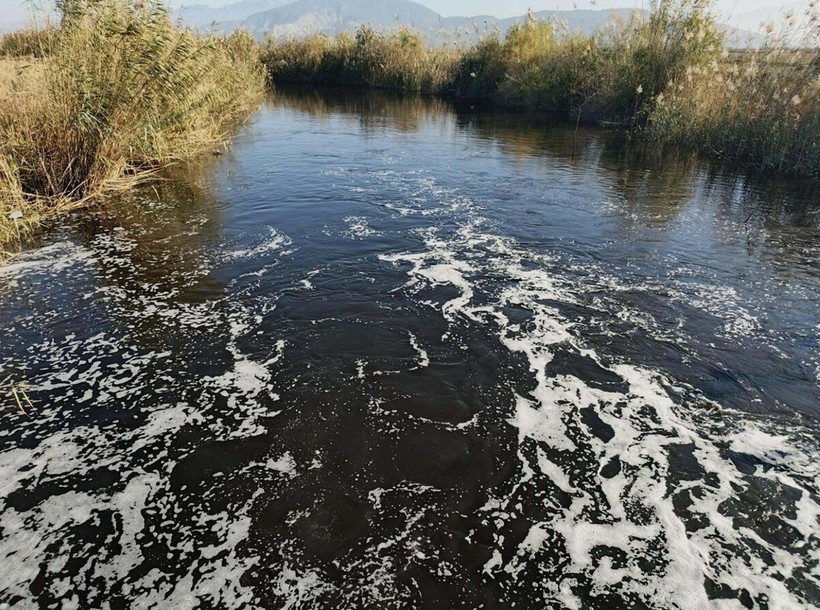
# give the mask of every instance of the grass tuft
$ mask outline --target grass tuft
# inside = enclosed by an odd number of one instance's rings
[[[360,86],[439,95],[466,100],[477,100],[560,113],[578,122],[623,126],[658,141],[681,148],[691,148],[719,159],[780,173],[820,177],[820,54],[820,14],[813,0],[805,15],[793,17],[781,32],[773,32],[763,50],[730,53],[711,13],[712,0],[653,0],[648,14],[637,14],[625,22],[615,22],[593,37],[571,32],[566,24],[536,19],[532,14],[502,36],[497,32],[481,36],[477,43],[466,47],[443,49],[427,48],[417,34],[404,30],[385,34],[363,27],[355,37],[345,34],[334,39],[319,35],[297,40],[267,41],[261,55],[272,80]]]
[[[457,57],[449,50],[428,48],[422,37],[411,29],[401,28],[391,33],[381,33],[367,26],[359,29],[355,36],[345,33],[333,39],[321,34],[301,39],[292,38],[279,42],[269,39],[263,45],[262,58],[272,81],[333,84],[432,94],[441,92],[450,80]]]
[[[226,36],[202,37],[174,26],[169,9],[163,3],[149,0],[64,0],[58,4],[62,17],[60,27],[44,38],[40,53],[39,78],[32,79],[23,68],[0,93],[0,245],[15,244],[35,227],[43,217],[76,208],[147,179],[165,166],[198,153],[222,141],[231,125],[247,116],[261,100],[265,78],[254,39],[242,31]]]
[[[706,65],[688,66],[658,95],[650,126],[651,135],[668,145],[683,145],[703,151],[721,159],[741,163],[763,171],[812,177],[820,177],[820,14],[817,4],[811,3],[802,19],[792,16],[781,31],[771,30],[763,47],[758,50],[724,55]]]
[[[6,33],[0,36],[0,58],[38,58],[43,56],[43,53],[47,52],[51,45],[50,41],[54,31],[50,28],[32,28],[25,29]]]

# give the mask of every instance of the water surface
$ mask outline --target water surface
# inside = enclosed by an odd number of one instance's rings
[[[293,90],[272,97],[226,154],[184,169],[95,215],[69,219],[0,271],[0,385],[25,383],[35,409],[24,417],[4,387],[0,425],[0,601],[15,608],[430,608],[808,608],[820,606],[820,309],[820,207],[811,187],[732,174],[632,146],[616,134],[554,124],[529,116],[347,92]]]

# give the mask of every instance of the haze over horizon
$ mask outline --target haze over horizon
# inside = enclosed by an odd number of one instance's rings
[[[615,8],[646,7],[650,4],[649,0],[503,0],[427,0],[413,0],[432,9],[444,16],[469,16],[486,14],[501,18],[513,17],[526,13],[528,9],[539,10],[606,9]],[[722,14],[737,14],[775,6],[782,6],[795,3],[779,0],[716,0],[715,5]],[[24,0],[0,0],[0,26],[20,23],[26,21],[30,13],[30,3]],[[214,7],[225,6],[237,0],[171,0],[173,6],[201,4]]]
[[[436,11],[445,17],[487,14],[502,18],[517,16],[526,13],[528,9],[539,10],[605,9],[617,8],[649,7],[649,0],[512,0],[497,0],[413,0]],[[721,12],[730,14],[792,3],[775,0],[716,0],[715,5]]]

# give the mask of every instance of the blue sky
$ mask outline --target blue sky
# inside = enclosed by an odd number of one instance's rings
[[[500,17],[505,17],[523,14],[531,7],[535,10],[550,9],[597,8],[606,8],[630,6],[646,6],[649,0],[574,0],[416,0],[446,16],[459,15],[491,14]],[[717,0],[718,7],[723,11],[736,14],[774,5],[780,5],[783,0]],[[25,19],[28,4],[20,0],[0,0],[0,25],[18,22]],[[233,0],[184,0],[184,4],[204,4],[218,6],[230,3]],[[175,4],[183,3],[182,0],[173,0]]]

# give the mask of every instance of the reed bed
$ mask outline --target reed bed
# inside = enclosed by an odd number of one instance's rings
[[[649,130],[656,139],[671,145],[682,145],[706,152],[718,158],[745,164],[759,170],[813,177],[820,176],[820,17],[820,10],[815,2],[810,2],[804,15],[792,15],[782,29],[770,31],[764,46],[758,50],[723,55],[704,66],[689,66],[659,94]]]
[[[678,2],[661,2],[647,17],[637,14],[627,22],[615,22],[593,37],[571,32],[565,24],[540,21],[530,15],[525,22],[514,26],[503,39],[496,35],[484,39],[466,53],[457,70],[454,90],[457,97],[487,97],[497,103],[541,109],[568,114],[580,122],[607,122],[633,126],[645,123],[655,96],[685,65],[703,65],[720,46],[721,40],[703,2],[696,0],[682,0]]]
[[[30,27],[25,29],[6,33],[0,36],[0,58],[8,58],[41,57],[47,52],[51,45],[51,38],[55,32],[51,27],[42,28]]]
[[[78,208],[144,181],[166,166],[219,144],[233,124],[245,118],[257,106],[264,90],[265,76],[254,40],[242,31],[226,36],[199,36],[175,26],[166,5],[152,0],[65,0],[60,3],[61,25],[53,29],[40,53],[40,78],[35,80],[22,72],[0,91],[0,249],[6,250],[20,243],[45,216]]]
[[[333,39],[320,35],[282,41],[268,40],[262,47],[262,57],[272,81],[351,85],[437,95],[458,100],[486,101],[505,106],[523,107],[561,113],[576,122],[616,125],[677,148],[693,150],[726,161],[781,173],[813,177],[820,177],[820,108],[818,104],[820,28],[816,5],[812,2],[807,13],[787,24],[782,32],[772,32],[763,48],[741,53],[729,51],[712,15],[712,0],[658,0],[650,4],[649,14],[636,14],[632,19],[614,23],[592,37],[573,32],[564,24],[529,17],[502,36],[498,33],[482,34],[474,44],[440,49],[427,47],[419,35],[410,31],[378,32],[366,27],[355,36],[346,34]]]
[[[407,28],[401,28],[391,32],[383,33],[369,27],[361,27],[355,35],[344,33],[334,38],[321,34],[299,39],[293,38],[279,42],[269,39],[263,44],[262,59],[272,81],[342,85],[396,90],[404,92],[427,93],[440,93],[450,81],[458,56],[445,49],[428,48],[421,35]]]
[[[689,65],[703,65],[719,50],[722,42],[704,0],[662,0],[647,16],[637,16],[624,23],[616,23],[593,37],[570,32],[566,24],[536,19],[532,14],[502,36],[497,32],[481,35],[478,42],[468,47],[437,49],[427,47],[419,34],[404,29],[385,33],[363,27],[355,37],[345,34],[333,39],[321,35],[281,41],[268,40],[261,54],[273,81],[310,82],[359,85],[410,92],[433,93],[461,99],[490,100],[503,105],[531,107],[582,115],[582,119],[634,123],[639,118],[645,119],[648,106],[668,81]]]

